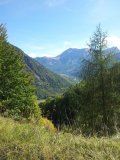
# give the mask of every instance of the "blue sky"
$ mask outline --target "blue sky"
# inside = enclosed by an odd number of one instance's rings
[[[16,46],[21,48],[24,52],[33,57],[40,56],[55,56],[59,54],[68,48],[81,48],[86,47],[87,42],[89,42],[89,39],[95,30],[96,26],[101,23],[103,30],[108,31],[108,38],[109,46],[118,46],[120,49],[120,0],[0,0],[0,23],[5,23],[8,31],[8,41]]]

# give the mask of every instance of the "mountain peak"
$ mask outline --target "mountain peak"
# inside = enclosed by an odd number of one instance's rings
[[[89,57],[89,52],[88,48],[80,48],[82,49],[74,48],[70,48],[66,50],[59,55],[55,57],[49,58],[48,57],[46,58],[42,57],[44,58],[39,58],[36,60],[45,66],[49,69],[59,74],[62,74],[73,77],[76,77],[77,73],[79,72],[82,65],[82,60],[84,59],[88,59]],[[108,52],[114,52],[115,54],[117,59],[120,59],[120,54],[119,54],[120,52],[118,48],[116,47],[112,47],[105,50]]]
[[[43,57],[41,58],[37,58],[36,60],[48,68],[57,73],[62,74],[73,77],[74,70],[80,66],[82,60],[87,57],[88,53],[88,49],[86,48],[79,49],[77,48],[70,48],[66,50],[59,55],[55,57],[50,58],[46,57],[48,58]]]

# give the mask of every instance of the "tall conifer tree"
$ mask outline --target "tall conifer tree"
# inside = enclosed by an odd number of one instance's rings
[[[111,69],[114,65],[113,60],[114,58],[113,53],[108,53],[106,52],[107,46],[107,35],[106,33],[102,31],[100,24],[97,28],[96,32],[95,32],[90,40],[89,49],[89,55],[90,60],[85,61],[85,67],[83,73],[83,78],[85,81],[86,96],[88,97],[86,101],[88,101],[88,105],[86,105],[86,109],[88,114],[85,118],[89,117],[87,123],[88,121],[88,127],[90,127],[92,131],[90,132],[94,133],[94,131],[103,131],[103,134],[106,135],[115,131],[115,113],[117,102],[117,96],[114,96],[116,92],[115,87],[116,85],[114,79],[113,80],[113,72],[110,71],[113,69]],[[116,75],[114,75],[114,76],[118,76]]]
[[[4,114],[9,115],[17,118],[22,117],[26,118],[39,117],[40,115],[40,111],[38,106],[37,101],[32,84],[33,80],[30,74],[25,71],[25,66],[23,62],[23,56],[21,52],[17,52],[7,41],[7,35],[6,28],[1,23],[0,28],[0,110],[1,114],[6,115]]]

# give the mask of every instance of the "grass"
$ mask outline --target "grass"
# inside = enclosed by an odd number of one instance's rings
[[[10,119],[0,117],[0,160],[120,160],[120,135],[115,136],[110,138],[96,138],[98,137],[86,138],[81,136],[73,135],[69,133],[65,133],[57,132],[59,133],[51,132],[43,127],[38,126],[34,124],[21,123],[21,124]]]
[[[38,102],[39,104],[45,102],[46,99],[42,99],[38,100]]]

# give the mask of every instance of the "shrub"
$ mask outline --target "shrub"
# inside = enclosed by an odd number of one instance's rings
[[[39,125],[42,126],[49,131],[56,132],[57,130],[54,126],[54,125],[51,121],[46,118],[44,118],[42,117],[39,121]]]

